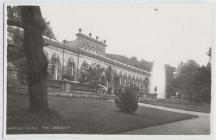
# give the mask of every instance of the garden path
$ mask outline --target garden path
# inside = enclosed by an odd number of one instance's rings
[[[158,109],[163,110],[175,112],[182,113],[197,115],[199,116],[196,118],[187,120],[179,121],[172,123],[165,124],[161,125],[154,126],[146,128],[129,131],[122,133],[125,134],[137,134],[156,135],[206,135],[210,134],[210,115],[209,113],[205,113],[190,111],[183,110],[165,107],[154,105],[139,103],[139,106],[149,107]]]

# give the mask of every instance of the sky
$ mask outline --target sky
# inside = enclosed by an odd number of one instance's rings
[[[42,5],[41,7],[42,15],[49,21],[54,33],[59,41],[66,40],[71,41],[76,39],[76,34],[79,28],[82,28],[82,33],[87,34],[92,33],[92,38],[98,36],[100,40],[106,40],[107,44],[106,53],[111,53],[123,55],[129,57],[134,56],[138,58],[138,60],[144,59],[150,61],[154,61],[171,65],[176,67],[179,62],[188,60],[189,59],[193,59],[201,65],[205,65],[209,59],[206,53],[209,47],[213,45],[213,16],[211,7],[206,4],[168,4],[158,4],[150,5],[138,4],[140,5],[132,4],[128,5],[124,4],[112,5],[111,4],[107,5],[92,5],[83,4],[81,5]]]

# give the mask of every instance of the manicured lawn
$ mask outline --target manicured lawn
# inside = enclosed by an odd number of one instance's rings
[[[78,134],[82,133],[87,134],[115,134],[131,130],[167,123],[178,121],[186,119],[190,119],[196,117],[196,116],[186,114],[182,114],[173,112],[164,111],[156,109],[144,107],[140,107],[134,114],[126,114],[119,111],[115,106],[113,102],[108,101],[99,99],[85,98],[77,98],[65,97],[49,96],[49,105],[51,109],[57,112],[42,113],[44,112],[33,113],[27,112],[28,104],[28,95],[16,94],[8,94],[7,101],[7,134],[16,133],[63,133]]]
[[[204,103],[198,104],[194,102],[188,102],[178,103],[174,103],[174,101],[172,102],[167,102],[166,99],[162,100],[153,102],[155,101],[146,101],[148,100],[143,101],[143,100],[139,102],[150,104],[161,106],[172,108],[180,109],[184,110],[193,111],[197,112],[210,113],[210,104]]]

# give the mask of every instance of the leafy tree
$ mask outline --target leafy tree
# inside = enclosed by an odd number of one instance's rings
[[[92,63],[94,64],[90,65],[88,72],[88,81],[92,81],[93,83],[93,81],[99,84],[101,84],[105,85],[105,72],[104,68],[99,65],[100,64]]]
[[[47,28],[43,31],[43,35],[44,35],[52,39],[56,39],[56,36],[54,34],[50,25],[50,22],[45,19],[44,20],[46,27]]]
[[[173,96],[177,95],[175,94],[178,90],[174,87],[173,83],[167,83],[166,86],[166,97],[168,98],[172,96]]]
[[[106,80],[105,77],[106,77],[105,73],[105,69],[98,64],[94,63],[90,65],[86,63],[83,63],[82,67],[81,68],[81,77],[80,82],[87,82],[93,84],[100,84],[105,85]]]
[[[177,76],[181,76],[179,75],[184,74],[192,72],[196,70],[200,67],[198,63],[194,60],[189,60],[185,63],[182,63],[178,66],[177,71],[177,73],[178,71]]]
[[[84,61],[84,62],[81,67],[81,75],[79,81],[82,83],[87,82],[88,73],[89,69],[89,67],[88,63]]]
[[[15,26],[23,28],[24,27],[22,22],[21,15],[21,11],[19,7],[20,6],[7,6],[7,18],[8,16],[7,23],[8,25]],[[43,17],[42,21],[45,26],[44,30],[43,30],[42,34],[50,38],[55,39],[57,38],[55,36],[50,25],[50,22],[48,21],[44,18]]]
[[[16,33],[12,35],[12,37],[13,43],[8,43],[7,52],[7,61],[11,63],[17,68],[21,69],[23,73],[27,73],[26,60],[23,50],[23,46],[21,41],[24,39],[20,37],[20,35],[16,34]],[[14,48],[14,43],[17,46],[15,47]]]
[[[170,96],[174,96],[176,92],[176,89],[173,84],[174,80],[174,73],[176,70],[177,69],[169,65],[165,65],[166,79],[166,94],[169,99]]]
[[[205,66],[200,67],[194,60],[189,60],[185,63],[181,62],[178,67],[177,70],[176,78],[174,79],[173,84],[177,91],[180,91],[180,94],[184,95],[185,100],[186,99],[190,99],[199,102],[203,100],[204,101],[210,102],[211,96],[211,64],[210,62]],[[209,54],[208,52],[208,56],[210,56]],[[171,90],[173,89],[168,89]]]
[[[202,100],[207,102],[210,103],[211,97],[211,66],[209,62],[207,65],[208,66],[203,66],[199,68],[196,72],[194,76],[193,84],[194,88],[199,94],[199,95]]]
[[[200,66],[193,60],[189,60],[185,63],[181,62],[177,69],[176,80],[175,78],[174,84],[175,88],[179,89],[181,95],[188,99],[195,100],[195,97],[196,99],[198,93],[196,91],[193,87],[194,86],[193,83],[195,73],[199,68]]]
[[[130,57],[131,61],[136,63],[137,61],[137,57],[131,57],[131,59]]]
[[[7,16],[8,20],[7,18],[7,24],[10,25],[19,27],[23,27],[22,23],[21,18],[20,8],[17,6],[7,6]]]

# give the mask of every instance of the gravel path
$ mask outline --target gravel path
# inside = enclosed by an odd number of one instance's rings
[[[190,114],[197,115],[200,117],[188,120],[179,121],[177,122],[160,125],[155,126],[146,128],[129,131],[122,133],[125,134],[137,134],[156,135],[206,135],[210,134],[210,114],[208,113],[203,113],[191,111],[182,110],[159,106],[141,103],[139,103],[139,106],[142,106],[155,108],[159,109],[164,110],[175,112]]]

